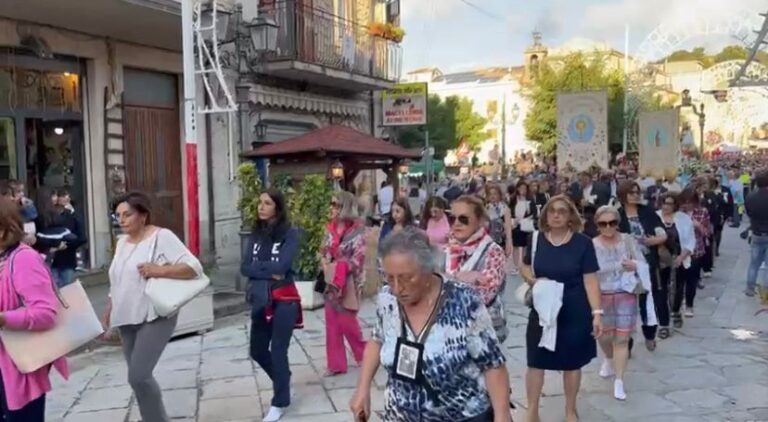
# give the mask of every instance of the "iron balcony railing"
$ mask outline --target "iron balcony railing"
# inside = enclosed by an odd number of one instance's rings
[[[276,53],[268,56],[269,61],[293,60],[325,66],[334,69],[347,71],[359,75],[371,77],[387,81],[398,81],[401,75],[402,51],[398,43],[370,34],[368,27],[322,10],[303,5],[301,1],[286,0],[272,3],[263,2],[260,12],[274,18],[278,26],[277,45]]]

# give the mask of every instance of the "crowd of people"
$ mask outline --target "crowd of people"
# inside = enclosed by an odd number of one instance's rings
[[[695,299],[716,266],[724,226],[740,227],[743,213],[750,218],[743,236],[751,241],[751,259],[744,294],[755,296],[758,270],[768,254],[768,171],[758,170],[763,163],[720,157],[670,180],[642,177],[624,162],[611,171],[585,171],[573,177],[559,176],[550,164],[526,167],[527,173],[492,183],[479,174],[467,179],[447,178],[432,196],[418,195],[416,203],[385,184],[376,203],[381,219],[378,253],[382,285],[376,300],[377,311],[372,334],[366,341],[357,318],[362,299],[369,228],[359,212],[359,201],[350,192],[335,191],[328,206],[330,219],[319,251],[317,291],[325,295],[326,377],[348,372],[347,343],[361,374],[349,407],[358,421],[368,420],[371,413],[371,387],[380,366],[387,374],[384,421],[511,421],[511,387],[502,346],[509,334],[502,295],[517,280],[516,296],[530,308],[526,331],[527,369],[525,382],[529,422],[537,422],[545,370],[562,371],[567,421],[578,421],[577,402],[582,368],[602,353],[599,375],[613,381],[613,398],[627,400],[624,382],[639,322],[645,347],[652,352],[695,314]],[[144,292],[144,281],[151,278],[194,279],[202,275],[201,263],[170,230],[153,225],[151,200],[141,193],[129,193],[115,201],[115,215],[125,235],[117,243],[109,273],[111,288],[104,326],[120,332],[129,381],[144,421],[169,421],[153,371],[174,330],[177,316],[158,316]],[[68,192],[59,189],[35,204],[27,198],[20,183],[0,184],[0,326],[14,330],[46,330],[55,319],[55,288],[73,282],[76,249],[85,242],[81,222],[74,216]],[[280,421],[291,404],[291,375],[288,350],[294,330],[303,328],[303,317],[293,264],[300,248],[300,231],[289,222],[285,196],[278,190],[265,190],[259,198],[258,216],[240,272],[248,279],[247,299],[251,306],[250,356],[273,381],[273,396],[264,422]],[[5,421],[43,421],[50,366],[68,375],[63,358],[36,372],[22,375],[0,348],[0,409]]]

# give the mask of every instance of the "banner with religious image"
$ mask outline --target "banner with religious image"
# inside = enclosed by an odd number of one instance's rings
[[[662,178],[673,179],[677,174],[680,164],[680,151],[678,117],[678,111],[674,109],[651,112],[640,112],[639,117],[639,133],[638,138],[639,160],[639,173],[643,176],[652,176],[658,179]]]
[[[607,91],[595,91],[591,92],[567,93],[557,94],[558,129],[557,160],[559,171],[567,173],[583,171],[595,166],[607,169],[609,164],[608,141],[608,100]]]

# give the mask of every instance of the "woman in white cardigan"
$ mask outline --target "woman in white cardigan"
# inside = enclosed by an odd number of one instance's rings
[[[696,241],[693,222],[690,216],[680,211],[679,206],[678,194],[669,192],[662,195],[660,199],[661,209],[657,212],[661,219],[667,234],[667,241],[659,247],[660,263],[660,278],[661,288],[664,293],[664,297],[668,297],[670,285],[674,269],[676,287],[676,297],[682,298],[682,292],[683,286],[688,277],[692,276],[689,272],[691,265],[691,256],[696,246]],[[661,303],[656,303],[657,313],[660,327],[658,337],[664,339],[670,337],[670,311],[668,301]],[[675,328],[682,326],[682,318],[679,317],[679,306],[673,306]],[[679,302],[675,300],[673,305]]]

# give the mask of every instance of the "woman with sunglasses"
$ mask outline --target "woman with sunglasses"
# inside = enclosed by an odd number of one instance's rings
[[[351,193],[343,191],[334,192],[330,206],[330,220],[324,242],[321,247],[322,265],[326,279],[325,304],[327,376],[339,375],[347,372],[347,356],[344,343],[345,337],[349,344],[355,359],[359,364],[362,360],[365,344],[357,317],[361,299],[365,258],[366,240],[365,226],[358,217],[356,199]]]
[[[637,272],[637,260],[644,261],[643,255],[638,253],[635,240],[630,235],[618,233],[619,213],[616,208],[609,206],[601,206],[593,217],[600,235],[593,239],[600,269],[597,274],[600,283],[601,297],[601,304],[603,311],[603,335],[598,339],[605,356],[599,374],[603,379],[615,376],[614,385],[614,397],[618,400],[626,400],[623,381],[629,357],[629,341],[635,329],[638,311],[637,297],[634,293],[625,291],[622,285],[622,280],[626,272]]]
[[[539,346],[543,332],[536,309],[531,309],[526,332],[527,366],[526,385],[528,404],[528,422],[539,422],[539,403],[544,382],[545,370],[562,371],[565,394],[565,415],[568,422],[578,421],[576,401],[581,379],[581,368],[588,364],[597,354],[595,339],[602,334],[602,312],[600,308],[600,288],[596,274],[599,268],[592,241],[582,234],[583,223],[574,204],[563,194],[552,198],[542,210],[534,258],[531,244],[528,248],[521,273],[524,280],[532,286],[541,278],[546,278],[563,284],[562,305],[558,314],[556,339],[554,352]]]
[[[667,239],[666,232],[660,218],[652,207],[642,204],[642,191],[638,183],[631,180],[623,181],[618,187],[617,192],[620,205],[619,212],[620,216],[619,231],[631,235],[639,243],[639,250],[644,256],[649,268],[652,285],[652,298],[656,306],[667,299],[659,286],[659,265],[658,246],[664,243]],[[639,304],[642,323],[642,329],[647,350],[654,351],[656,347],[656,338],[657,326],[649,324],[646,309],[647,293],[642,293],[640,297]],[[630,338],[630,352],[633,346],[633,340]]]
[[[696,240],[694,230],[693,221],[686,213],[679,211],[678,193],[667,192],[660,197],[661,208],[658,212],[667,233],[667,241],[659,246],[660,266],[660,287],[665,297],[669,297],[669,292],[673,271],[675,276],[676,284],[676,291],[684,289],[685,281],[692,275],[690,270],[692,262],[691,257],[696,247]],[[670,319],[669,299],[656,304],[658,318],[660,327],[658,335],[662,339],[668,338],[671,333],[669,329]],[[675,314],[674,323],[676,328],[682,327],[682,319],[679,314]]]
[[[455,219],[451,228],[451,236],[446,252],[446,260],[445,264],[446,274],[456,278],[474,288],[482,298],[490,313],[500,342],[505,340],[507,333],[506,324],[501,294],[503,290],[505,278],[504,266],[505,262],[505,255],[503,249],[491,238],[486,228],[488,217],[482,200],[474,196],[466,195],[454,201],[451,205],[452,213]]]

